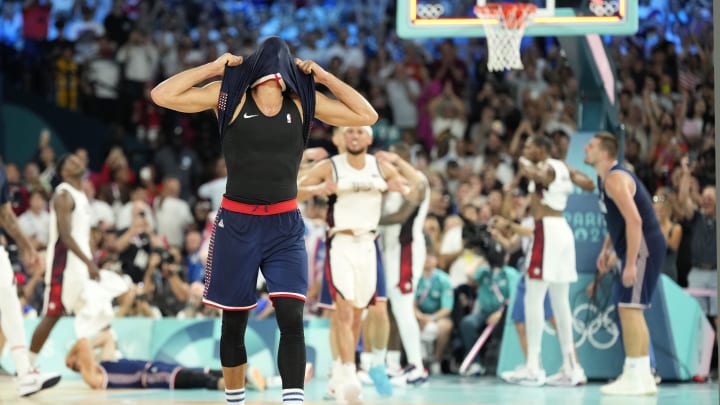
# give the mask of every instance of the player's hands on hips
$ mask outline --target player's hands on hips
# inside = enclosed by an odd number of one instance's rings
[[[302,60],[296,57],[295,61],[297,66],[306,74],[314,74],[316,81],[321,82],[326,77],[327,73],[322,67],[315,62],[311,60]]]
[[[243,57],[234,55],[230,53],[225,53],[216,59],[213,63],[217,69],[218,75],[222,75],[226,66],[235,66],[240,65],[243,61]]]
[[[636,280],[637,276],[637,269],[635,264],[628,263],[625,267],[622,274],[622,282],[624,287],[628,288],[633,286]]]

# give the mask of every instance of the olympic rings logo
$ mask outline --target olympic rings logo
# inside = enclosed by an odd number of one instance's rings
[[[445,10],[443,4],[437,3],[439,4],[418,4],[416,13],[419,18],[426,19],[436,19],[440,17],[444,14]]]
[[[614,0],[602,0],[600,1],[591,1],[589,5],[589,9],[597,16],[612,16],[617,14],[619,10],[619,5],[618,1]]]
[[[613,305],[607,307],[601,312],[595,305],[588,303],[584,303],[575,307],[573,314],[573,328],[576,333],[575,346],[577,349],[587,342],[594,348],[598,350],[606,350],[614,346],[617,342],[620,336],[620,331],[612,314],[615,309]],[[552,335],[556,334],[555,330],[547,323],[545,323],[545,332]],[[591,320],[588,324],[584,323],[586,318]]]

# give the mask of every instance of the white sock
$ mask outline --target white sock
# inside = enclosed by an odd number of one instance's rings
[[[226,403],[234,405],[245,405],[245,388],[239,389],[227,389],[226,387],[225,392]]]
[[[360,355],[360,366],[363,370],[367,371],[372,367],[373,363],[373,354],[369,352],[361,352]]]
[[[346,363],[342,365],[342,371],[340,375],[339,374],[340,380],[340,381],[344,381],[350,379],[355,379],[357,378],[356,371],[356,365],[353,363]]]
[[[292,389],[283,389],[283,405],[302,405],[304,402],[304,390],[299,388],[294,388]]]
[[[389,370],[399,370],[401,367],[401,352],[397,350],[387,350],[386,363]]]
[[[372,365],[373,367],[378,366],[384,366],[387,349],[383,348],[385,349],[373,349],[372,352]]]
[[[5,336],[13,356],[14,364],[19,377],[29,373],[33,368],[26,344],[26,338],[20,303],[17,296],[17,291],[13,285],[0,287],[0,325]]]
[[[650,371],[650,363],[649,356],[643,356],[641,357],[627,357],[625,361],[625,365],[628,370],[637,371]]]
[[[37,367],[37,363],[39,355],[38,353],[31,352],[28,353],[30,364],[33,369]]]
[[[341,374],[342,364],[341,359],[337,358],[332,361],[332,363],[330,372],[330,376],[331,380],[333,378],[337,379]]]

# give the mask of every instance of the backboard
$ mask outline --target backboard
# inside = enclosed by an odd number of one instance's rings
[[[591,9],[590,4],[593,0],[525,0],[527,1],[505,1],[510,3],[520,2],[537,4],[538,10],[525,32],[524,36],[572,36],[590,34],[630,35],[638,31],[638,0],[615,0],[616,12],[598,16]],[[498,24],[497,19],[481,19],[476,17],[473,11],[473,6],[499,2],[484,0],[471,1],[463,0],[397,0],[397,33],[402,38],[440,37],[485,37],[484,24]],[[605,3],[600,0],[594,0],[597,3]]]

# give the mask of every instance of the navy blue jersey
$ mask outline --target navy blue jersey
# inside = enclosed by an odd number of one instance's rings
[[[660,228],[653,206],[651,197],[647,190],[633,173],[618,163],[611,167],[609,173],[615,171],[621,171],[625,173],[633,179],[635,186],[635,191],[633,199],[642,220],[642,231],[643,237],[646,241],[655,240],[659,237],[664,241],[664,237]],[[626,226],[624,218],[614,201],[606,195],[602,180],[598,177],[599,200],[600,210],[604,215],[608,231],[614,248],[619,258],[624,261],[627,247],[626,230]]]

